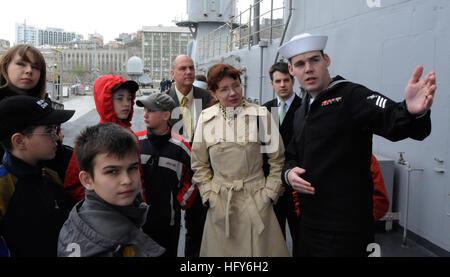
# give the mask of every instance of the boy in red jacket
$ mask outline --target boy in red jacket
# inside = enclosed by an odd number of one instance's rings
[[[136,92],[139,88],[137,83],[133,81],[124,79],[123,77],[116,75],[106,75],[98,78],[94,84],[94,97],[97,110],[100,116],[100,123],[109,122],[115,123],[127,129],[134,134],[134,133],[131,129],[131,122],[133,114],[133,109]],[[85,195],[83,187],[79,179],[79,168],[75,157],[76,147],[73,154],[65,175],[64,186],[72,199],[77,202],[83,199]]]
[[[383,218],[389,209],[390,202],[388,194],[386,190],[381,170],[378,161],[373,154],[371,160],[371,165],[370,170],[374,185],[373,200],[373,214],[375,222]]]

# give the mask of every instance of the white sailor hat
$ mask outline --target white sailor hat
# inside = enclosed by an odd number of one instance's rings
[[[279,52],[284,58],[289,59],[295,56],[308,52],[320,50],[324,50],[325,49],[328,37],[323,35],[312,35],[308,33],[304,33],[295,36],[288,42],[283,45],[279,48]]]

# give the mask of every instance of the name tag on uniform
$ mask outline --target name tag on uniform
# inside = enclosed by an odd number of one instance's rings
[[[323,101],[321,106],[324,107],[329,105],[334,104],[341,102],[342,102],[342,97],[339,97],[335,98]]]

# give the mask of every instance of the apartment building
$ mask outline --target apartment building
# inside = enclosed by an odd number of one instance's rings
[[[151,73],[151,75],[154,81],[158,81],[164,78],[166,79],[170,77],[171,64],[175,57],[181,54],[187,54],[187,47],[188,43],[192,38],[189,28],[178,27],[174,26],[144,26],[142,32],[142,55],[144,63],[144,71]]]

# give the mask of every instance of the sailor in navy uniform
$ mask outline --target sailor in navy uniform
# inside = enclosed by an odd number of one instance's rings
[[[327,41],[327,36],[301,34],[285,44],[279,50],[281,55],[288,59],[290,73],[297,78],[301,86],[307,93],[295,115],[293,129],[293,136],[286,150],[286,160],[282,175],[282,180],[299,192],[300,208],[300,229],[299,238],[295,246],[298,256],[367,256],[366,248],[373,240],[373,183],[370,173],[370,164],[372,152],[372,135],[376,134],[392,141],[397,141],[407,138],[423,141],[431,132],[430,110],[436,88],[436,73],[432,72],[420,80],[424,67],[417,67],[405,90],[405,101],[397,103],[383,95],[358,84],[350,82],[339,76],[331,79],[328,69],[331,61],[329,56],[323,52]]]

